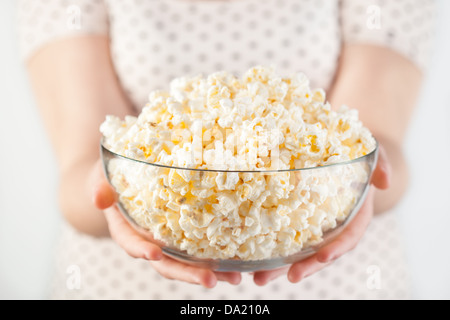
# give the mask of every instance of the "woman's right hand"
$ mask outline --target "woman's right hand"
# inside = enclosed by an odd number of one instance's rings
[[[116,193],[105,177],[102,168],[101,160],[98,160],[91,173],[90,185],[94,187],[93,192],[93,200],[96,207],[104,212],[111,237],[114,241],[132,257],[149,260],[156,271],[166,278],[178,280],[190,283],[199,284],[207,288],[211,288],[215,286],[218,281],[225,281],[234,284],[239,284],[241,280],[241,274],[238,272],[215,272],[209,269],[196,267],[182,263],[164,255],[160,247],[156,244],[148,240],[133,228],[121,214],[116,204]]]

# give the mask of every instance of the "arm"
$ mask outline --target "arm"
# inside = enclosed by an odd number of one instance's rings
[[[115,205],[115,193],[104,177],[99,158],[99,143],[101,136],[98,129],[108,113],[121,117],[135,113],[125,96],[116,76],[111,62],[108,39],[104,36],[98,37],[88,36],[59,41],[48,46],[31,59],[28,65],[29,74],[42,115],[56,153],[60,175],[60,204],[65,217],[77,230],[96,236],[104,236],[109,234],[132,257],[158,261],[152,261],[153,267],[166,278],[201,284],[206,287],[214,287],[218,280],[238,284],[241,278],[239,273],[225,273],[189,266],[162,255],[161,249],[136,232],[122,216]]]
[[[422,75],[412,62],[391,50],[379,47],[364,45],[348,45],[344,47],[336,82],[331,92],[330,99],[331,104],[336,107],[344,104],[359,110],[360,117],[363,122],[373,133],[385,150],[391,167],[391,187],[387,190],[375,190],[375,212],[379,213],[390,209],[396,205],[406,190],[408,183],[408,173],[407,164],[402,151],[404,139],[421,85]]]
[[[47,46],[37,53],[28,63],[28,69],[33,89],[46,127],[56,154],[59,166],[60,184],[60,206],[65,217],[74,227],[83,232],[97,236],[107,235],[108,231],[104,216],[100,210],[96,209],[91,200],[91,190],[87,182],[87,178],[91,173],[93,167],[99,156],[99,144],[100,134],[98,129],[107,114],[114,114],[121,117],[133,111],[122,90],[114,72],[109,52],[109,39],[105,36],[85,36],[58,41]]]
[[[407,180],[408,174],[404,157],[402,151],[402,144],[421,83],[421,74],[411,62],[396,53],[384,48],[364,45],[347,45],[343,50],[339,69],[336,80],[331,92],[330,102],[335,107],[344,104],[359,110],[361,120],[373,133],[380,143],[380,150],[378,163],[372,178],[372,187],[361,209],[339,237],[321,249],[314,255],[287,268],[271,271],[264,271],[255,273],[254,278],[255,284],[264,285],[277,277],[287,273],[290,282],[298,282],[320,270],[356,246],[363,235],[375,212],[380,212],[390,209],[399,201],[407,186]]]

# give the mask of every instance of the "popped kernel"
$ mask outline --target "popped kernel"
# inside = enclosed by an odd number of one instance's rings
[[[306,247],[320,243],[325,232],[345,220],[356,203],[360,190],[358,186],[368,182],[370,171],[364,164],[356,162],[348,166],[337,166],[329,170],[315,170],[263,173],[268,170],[284,170],[323,166],[351,160],[366,155],[375,149],[376,143],[369,130],[363,126],[356,111],[344,106],[336,111],[332,110],[322,89],[311,89],[308,78],[301,72],[286,78],[279,76],[273,68],[258,66],[249,70],[240,78],[226,72],[218,72],[205,77],[179,78],[172,80],[169,92],[157,91],[150,93],[148,102],[138,117],[127,116],[123,121],[113,116],[107,116],[100,129],[104,137],[104,146],[117,154],[141,161],[171,167],[165,168],[126,161],[118,158],[109,162],[110,179],[119,194],[119,200],[134,220],[142,227],[149,230],[155,238],[198,258],[256,260],[291,255]],[[195,170],[220,170],[225,172]]]

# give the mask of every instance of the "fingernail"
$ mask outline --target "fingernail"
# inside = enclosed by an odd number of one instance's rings
[[[296,276],[291,273],[293,272],[289,272],[288,275],[288,280],[292,283],[296,283],[302,280],[302,276],[301,275],[296,277],[294,277]]]
[[[163,256],[162,252],[158,252],[157,254],[156,252],[154,259],[156,260],[160,260],[164,257]]]
[[[216,280],[213,278],[208,279],[205,283],[204,286],[209,289],[214,288],[216,284]]]
[[[162,259],[162,255],[163,254],[159,253],[155,255],[154,260],[161,260]]]
[[[392,169],[390,165],[388,164],[387,164],[385,169],[387,184],[389,186],[391,185]]]
[[[264,279],[261,280],[261,278],[258,284],[260,286],[264,286],[269,282],[268,278],[264,278]]]
[[[391,174],[392,170],[390,163],[386,161],[384,161],[380,163],[380,167],[383,172],[384,172],[385,176],[389,178]]]
[[[158,260],[162,259],[162,254],[161,252],[155,253],[154,253],[152,258],[152,254],[150,252],[146,252],[144,255],[146,260],[152,261],[153,260]]]
[[[237,275],[230,283],[234,285],[236,285],[240,284],[240,283],[242,279],[240,275]]]

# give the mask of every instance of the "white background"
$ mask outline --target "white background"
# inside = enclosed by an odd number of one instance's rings
[[[19,61],[14,26],[14,0],[0,1],[0,98],[2,102],[0,111],[0,299],[45,299],[49,290],[48,284],[52,271],[52,260],[60,219],[55,198],[57,190],[57,175],[54,157],[32,96],[23,67]],[[395,211],[400,219],[414,285],[415,299],[450,299],[450,208],[449,204],[450,196],[450,78],[450,1],[442,0],[440,26],[434,58],[410,129],[406,146],[412,173],[411,185],[407,195]]]

